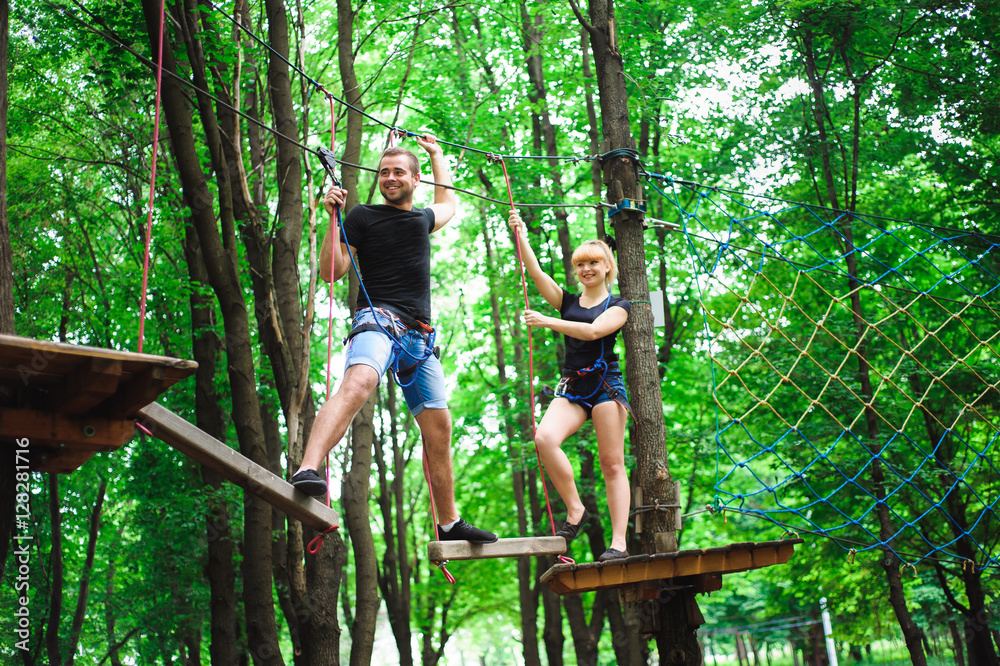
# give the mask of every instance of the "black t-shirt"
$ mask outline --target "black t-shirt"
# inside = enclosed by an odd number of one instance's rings
[[[359,204],[352,208],[344,221],[344,230],[341,235],[341,240],[357,250],[356,258],[364,284],[365,290],[359,290],[356,308],[367,307],[370,303],[364,294],[366,289],[374,307],[383,307],[431,325],[430,284],[430,236],[435,224],[434,211],[429,208],[417,208],[407,211],[386,205],[369,205]]]
[[[590,341],[581,340],[565,334],[566,354],[564,365],[564,370],[579,370],[593,365],[601,356],[603,348],[603,357],[608,364],[619,360],[614,350],[619,329],[603,338]],[[605,300],[592,307],[587,308],[580,305],[581,294],[573,294],[562,288],[562,300],[560,310],[561,317],[567,321],[591,323],[605,311]],[[630,301],[612,294],[608,308],[617,306],[630,313]]]

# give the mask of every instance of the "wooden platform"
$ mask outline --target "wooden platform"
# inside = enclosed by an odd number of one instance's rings
[[[625,600],[632,602],[654,598],[665,589],[688,588],[700,593],[721,589],[722,575],[787,563],[797,545],[804,542],[799,537],[777,541],[739,543],[713,548],[634,556],[605,563],[559,564],[552,567],[542,575],[541,582],[547,582],[552,590],[559,594],[577,593],[612,588],[621,590]]]
[[[197,371],[197,363],[187,360],[37,340],[0,334],[0,386],[4,395],[0,398],[0,442],[12,444],[15,440],[28,439],[29,463],[33,471],[67,473],[77,469],[98,452],[115,450],[134,437],[133,421],[140,409],[152,402],[172,385]]]
[[[225,444],[207,434],[161,405],[154,403],[140,410],[141,422],[152,434],[198,462],[214,470],[243,489],[256,495],[285,513],[320,532],[339,525],[339,516],[336,511],[313,498],[295,490],[291,484],[245,457]]]
[[[476,544],[466,541],[434,541],[429,543],[427,547],[428,558],[435,562],[509,557],[551,555],[558,555],[566,552],[566,543],[564,537],[550,537],[518,538],[500,539],[492,544]]]

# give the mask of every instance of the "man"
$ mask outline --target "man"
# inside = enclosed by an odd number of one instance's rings
[[[407,403],[422,433],[441,540],[465,540],[475,543],[493,543],[498,536],[475,527],[460,518],[455,505],[450,446],[451,425],[441,364],[432,349],[430,320],[430,235],[444,227],[456,213],[457,201],[454,191],[446,187],[453,183],[441,147],[430,134],[415,139],[429,155],[435,181],[434,204],[424,209],[413,207],[413,193],[420,181],[419,163],[413,152],[395,147],[385,150],[379,164],[378,179],[383,205],[357,205],[348,213],[338,247],[333,247],[336,229],[335,206],[345,202],[346,190],[332,187],[323,201],[332,221],[320,254],[320,276],[328,282],[339,279],[351,269],[351,255],[359,263],[363,284],[359,293],[347,351],[345,376],[335,394],[324,404],[315,420],[300,468],[291,479],[296,489],[311,495],[323,495],[328,488],[317,472],[330,449],[344,436],[349,425],[389,367],[393,367]]]

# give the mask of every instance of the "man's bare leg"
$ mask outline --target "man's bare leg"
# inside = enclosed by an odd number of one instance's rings
[[[424,409],[415,417],[421,432],[424,447],[423,454],[427,463],[438,522],[444,526],[460,518],[455,505],[453,474],[451,454],[451,424],[450,411],[446,409]]]
[[[321,408],[314,422],[302,461],[297,471],[309,469],[316,470],[320,469],[328,453],[344,436],[351,422],[378,384],[379,373],[369,365],[357,364],[348,368],[342,381],[336,392]]]
[[[449,409],[424,409],[415,417],[422,434],[425,457],[439,525],[449,526],[449,530],[440,532],[439,537],[444,540],[466,540],[476,543],[490,543],[496,541],[497,537],[494,533],[479,529],[460,519],[455,503],[453,473],[451,453],[451,421]]]

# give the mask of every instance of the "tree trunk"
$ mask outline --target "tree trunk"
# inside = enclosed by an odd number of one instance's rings
[[[940,487],[944,498],[943,505],[949,518],[946,522],[954,538],[953,542],[957,556],[964,562],[974,562],[976,553],[967,518],[967,502],[957,486],[950,482],[956,477],[951,470],[954,460],[954,441],[950,431],[944,432],[938,425],[938,420],[920,398],[926,394],[926,390],[917,374],[912,373],[907,376],[911,391],[922,413],[929,446],[939,467]],[[942,567],[939,563],[936,567],[940,587],[950,605],[964,616],[965,642],[968,648],[970,666],[991,665],[997,663],[997,654],[993,639],[989,631],[989,618],[990,614],[982,584],[982,570],[977,571],[975,566],[961,566],[960,575],[945,577]],[[948,579],[961,579],[965,589],[966,606],[957,600],[950,588]],[[905,333],[900,332],[900,340],[905,348],[910,348]]]
[[[411,572],[407,540],[408,535],[404,491],[405,460],[398,430],[398,406],[395,383],[386,383],[386,408],[389,415],[390,430],[388,439],[391,446],[393,479],[389,480],[382,437],[375,437],[376,461],[379,478],[379,493],[378,500],[384,524],[385,551],[379,585],[383,595],[390,623],[396,642],[400,666],[413,666],[412,635],[410,627],[411,607],[410,586]]]
[[[342,483],[342,501],[344,512],[344,522],[350,536],[354,555],[355,573],[355,612],[351,635],[352,639],[350,661],[351,666],[367,666],[371,660],[374,643],[374,635],[380,601],[378,587],[377,556],[370,524],[368,503],[372,457],[373,423],[375,396],[374,392],[352,421],[350,437],[352,455],[350,469]]]
[[[351,627],[352,643],[350,660],[351,666],[367,665],[371,658],[379,602],[376,561],[373,536],[370,527],[367,501],[370,484],[370,471],[373,429],[372,425],[375,398],[374,393],[353,420],[350,433],[352,457],[350,470],[343,481],[343,503],[345,523],[350,535],[355,560],[356,600],[353,623]],[[354,14],[349,0],[338,0],[338,59],[345,100],[357,109],[363,109],[359,87],[354,67],[353,44],[353,28]],[[347,135],[343,159],[356,164],[359,160],[363,117],[351,108],[348,112]],[[358,202],[357,188],[358,178],[357,169],[343,169],[342,186],[348,191],[345,213]]]
[[[9,103],[8,88],[9,0],[0,0],[0,333],[11,334],[15,333],[13,294],[13,269],[7,203],[7,120]],[[14,456],[6,455],[0,462],[0,562],[6,562],[14,526],[16,480]],[[0,585],[5,577],[0,569]]]
[[[185,231],[184,251],[192,286],[190,299],[193,340],[193,358],[198,364],[195,380],[195,417],[197,427],[221,442],[227,442],[227,428],[221,406],[222,398],[216,389],[215,377],[222,355],[222,342],[215,333],[215,311],[211,299],[203,293],[202,286],[208,286],[208,279],[195,230],[189,223]],[[206,515],[207,557],[206,575],[208,579],[210,592],[210,654],[212,663],[227,666],[236,666],[239,662],[237,634],[235,564],[229,506],[223,501],[213,500]],[[204,465],[201,469],[202,481],[213,493],[223,485],[224,477]]]
[[[296,606],[304,639],[302,661],[302,666],[340,666],[340,643],[341,629],[336,612],[343,570],[346,563],[346,548],[339,532],[334,531],[326,537],[323,547],[314,555],[306,554],[306,571],[307,593],[299,601]]]
[[[548,666],[563,666],[563,646],[564,640],[560,597],[550,590],[547,585],[542,588],[542,601],[544,616],[543,638]],[[543,559],[548,567],[555,563],[552,557],[539,558],[540,563]]]
[[[902,631],[911,660],[915,666],[926,666],[926,657],[922,646],[923,632],[913,620],[907,607],[900,569],[901,561],[892,548],[893,527],[889,508],[885,501],[886,493],[881,459],[878,455],[879,443],[879,430],[876,412],[872,404],[873,394],[865,335],[865,321],[863,316],[858,275],[857,255],[853,241],[852,215],[848,214],[838,226],[843,238],[843,255],[846,261],[851,308],[855,326],[856,357],[868,437],[867,447],[872,457],[870,472],[876,503],[876,515],[880,528],[880,539],[887,545],[881,560],[888,584],[890,602]],[[802,29],[801,34],[806,73],[813,97],[813,121],[816,126],[823,176],[826,188],[827,205],[835,210],[840,210],[836,181],[832,166],[826,129],[828,115],[823,86],[813,54],[813,34],[807,29]],[[858,154],[857,140],[860,130],[859,110],[860,100],[856,92],[854,99],[855,113],[853,129],[855,163]],[[853,196],[849,202],[849,213],[854,213]],[[854,170],[848,180],[857,180]],[[852,183],[850,191],[855,191]]]
[[[232,413],[242,454],[265,468],[269,465],[262,429],[247,309],[238,273],[238,263],[231,193],[217,124],[208,99],[199,93],[200,119],[216,169],[221,235],[195,143],[192,116],[186,100],[186,94],[172,76],[163,76],[163,110],[182,185],[185,202],[190,208],[203,253],[210,282],[222,311],[228,374],[232,398]],[[246,492],[244,496],[245,542],[243,564],[243,594],[246,613],[248,642],[252,656],[263,664],[281,664],[272,596],[271,567],[271,506]],[[159,29],[159,9],[155,2],[144,0],[143,7],[153,53],[158,53]],[[171,48],[164,47],[163,52],[163,69],[177,75]],[[189,24],[182,15],[177,22],[182,27]],[[199,67],[191,69],[197,75]]]
[[[95,504],[90,517],[86,555],[80,578],[76,609],[71,625],[69,643],[67,647],[67,664],[73,664],[85,616],[96,549],[99,532],[101,512],[107,486],[106,480],[102,478],[99,483]]]
[[[581,27],[581,63],[584,80],[585,104],[588,120],[588,135],[590,154],[597,155],[600,151],[600,134],[592,89],[590,82],[592,74],[589,51],[590,47],[589,37],[586,28]],[[601,194],[601,165],[597,159],[590,161],[591,167],[592,193],[596,202]],[[595,232],[597,238],[604,239],[606,234],[605,223],[605,212],[598,208],[595,212]]]
[[[107,561],[105,595],[104,601],[106,630],[108,649],[106,658],[112,666],[123,666],[118,651],[123,642],[118,642],[115,633],[115,627],[117,607],[115,601],[114,587],[115,569],[114,552],[110,549]],[[120,527],[118,535],[119,539],[123,530]]]
[[[597,647],[605,614],[612,632],[612,644],[618,666],[628,666],[634,663],[634,653],[638,647],[638,632],[627,631],[618,592],[614,590],[602,590],[595,593],[590,622],[581,624],[582,609],[572,608],[580,597],[574,594],[572,604],[570,597],[565,597],[564,602],[575,643],[580,633],[587,632],[592,635],[585,637],[584,642],[576,645],[578,661],[584,653],[589,661],[597,663]],[[581,494],[581,500],[592,516],[601,515],[596,497],[592,489],[596,486],[596,469],[594,456],[589,449],[581,449],[580,454],[580,485],[587,490]],[[595,562],[606,548],[604,527],[599,520],[591,520],[585,529],[592,557]],[[587,648],[593,652],[587,653]]]
[[[666,456],[662,404],[645,259],[642,216],[633,209],[625,209],[614,216],[620,274],[621,295],[634,304],[624,330],[626,367],[629,393],[636,424],[632,441],[639,481],[645,502],[677,503]],[[571,0],[572,8],[590,36],[598,83],[605,154],[616,152],[601,161],[609,204],[616,205],[627,199],[633,202],[644,199],[638,182],[639,173],[635,142],[630,133],[628,100],[621,54],[618,49],[613,0],[589,0],[589,22]],[[687,604],[661,604],[661,634],[657,641],[661,663],[701,664],[702,658],[692,622],[698,615],[696,601],[691,596],[692,611]],[[673,512],[651,512],[644,516],[643,547],[648,552],[676,550],[675,517]],[[669,657],[663,652],[667,630],[671,633]]]
[[[958,628],[957,622],[953,620],[949,620],[948,623],[949,630],[952,641],[952,646],[954,654],[954,659],[956,666],[965,666],[964,646],[961,634]]]
[[[48,473],[49,506],[51,529],[50,571],[49,594],[49,611],[46,628],[46,652],[50,666],[60,666],[62,662],[59,646],[61,609],[63,597],[64,573],[62,546],[61,515],[59,493],[58,475],[54,473]]]
[[[543,25],[544,12],[541,5],[533,3],[535,13],[534,20],[529,16],[527,4],[522,0],[520,5],[523,39],[523,48],[526,54],[526,68],[530,85],[528,95],[533,111],[533,123],[536,133],[541,133],[536,145],[541,144],[547,155],[554,157],[558,155],[555,129],[551,121],[547,102],[542,53]],[[575,283],[575,271],[571,264],[572,249],[569,236],[567,208],[554,208],[553,212],[556,222],[557,237],[560,245],[566,286]],[[552,181],[551,200],[559,202],[566,200],[562,185],[562,176],[559,160],[553,159],[549,161],[550,170],[549,175]]]

